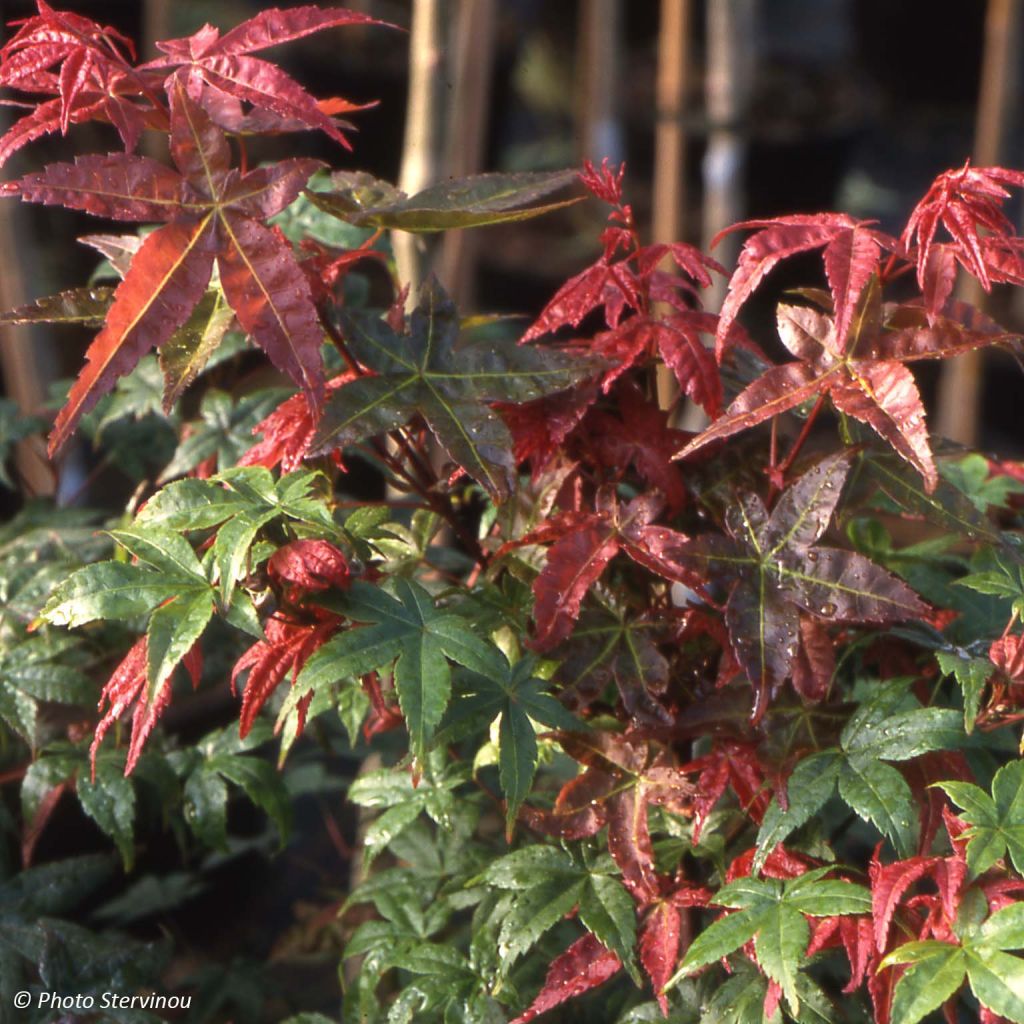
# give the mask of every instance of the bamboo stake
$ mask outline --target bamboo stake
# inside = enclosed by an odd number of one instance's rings
[[[652,234],[654,242],[669,243],[683,239],[685,231],[686,201],[686,136],[684,125],[690,60],[689,45],[692,20],[692,0],[662,0],[660,12],[656,98],[655,169],[653,195]],[[678,381],[667,366],[659,366],[657,373],[657,394],[659,406],[664,409],[671,408],[679,393]]]
[[[26,416],[40,412],[47,397],[48,383],[57,376],[52,340],[36,325],[16,327],[0,327],[0,368],[6,393]],[[5,201],[0,207],[0,309],[10,309],[30,300],[27,280],[38,280],[38,248],[32,243],[33,235],[22,205]],[[56,492],[56,475],[47,457],[42,437],[28,437],[17,444],[15,455],[16,470],[28,494],[50,496]],[[9,128],[9,118],[3,113],[0,117],[0,135]],[[5,32],[0,25],[0,43]]]
[[[459,0],[453,57],[454,69],[454,86],[448,114],[447,136],[448,140],[447,169],[451,176],[460,177],[481,172],[484,163],[492,75],[495,53],[497,16],[497,0]],[[479,249],[479,233],[471,231],[450,231],[444,236],[438,261],[438,274],[460,309],[472,308],[475,271]]]
[[[977,167],[1000,164],[1004,151],[1008,126],[1016,88],[1019,35],[1021,30],[1021,0],[989,0],[986,16],[984,49],[973,159]],[[969,446],[977,444],[980,426],[979,417],[983,379],[980,353],[975,350],[943,365],[940,378],[937,403],[936,433]],[[961,299],[979,307],[985,305],[986,293],[973,277],[963,281],[959,293]]]
[[[743,186],[747,144],[744,129],[753,81],[756,56],[755,36],[757,0],[715,0],[706,7],[706,46],[705,101],[709,131],[702,169],[703,186],[702,247],[708,251],[712,239],[719,230],[743,218],[745,210]],[[727,268],[735,261],[739,243],[736,236],[729,236],[719,246],[714,256]],[[717,276],[713,285],[705,292],[704,299],[709,309],[718,310],[724,298],[727,281]],[[681,426],[689,430],[703,429],[707,421],[701,409],[692,403],[686,409]]]
[[[448,7],[446,0],[414,0],[410,38],[409,87],[399,187],[410,195],[437,181],[440,176],[443,156],[443,91],[446,85],[444,61],[444,32]],[[392,243],[400,279],[410,286],[410,303],[414,304],[424,273],[424,257],[417,236],[406,232],[392,232]]]
[[[705,82],[705,97],[709,127],[708,142],[703,164],[704,203],[703,208],[702,243],[706,250],[717,231],[743,218],[745,209],[743,179],[747,145],[742,126],[748,111],[755,59],[755,38],[756,0],[716,0],[707,5],[707,66]],[[734,235],[720,245],[715,257],[727,267],[734,261],[738,243]],[[726,282],[719,278],[706,297],[711,308],[718,308],[724,296]]]
[[[618,108],[620,73],[619,49],[621,10],[619,0],[582,0],[579,7],[578,98],[579,147],[581,157],[599,161],[607,157],[612,162],[619,162],[624,154]]]
[[[6,392],[26,415],[40,412],[47,397],[47,384],[56,376],[52,341],[36,326],[0,327],[0,363]],[[0,285],[0,308],[9,309],[30,300],[26,279],[39,276],[34,272],[37,254],[31,241],[32,233],[20,208],[11,203],[0,204],[0,253],[4,253]],[[34,495],[54,495],[57,480],[39,436],[28,438],[18,444],[15,458],[17,471],[27,491]]]

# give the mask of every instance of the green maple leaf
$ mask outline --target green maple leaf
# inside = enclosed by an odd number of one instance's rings
[[[475,635],[464,617],[437,609],[431,595],[415,582],[396,578],[392,584],[397,596],[358,580],[349,591],[331,600],[330,607],[356,622],[370,624],[347,630],[328,641],[307,661],[280,714],[285,715],[299,698],[350,677],[393,667],[400,706],[408,728],[412,752],[421,759],[450,699],[451,689],[451,660],[483,676],[499,678],[508,673],[508,665],[498,649]]]
[[[481,882],[508,893],[509,897],[502,907],[498,944],[507,971],[512,962],[538,942],[545,933],[575,908],[583,925],[604,945],[616,953],[634,978],[639,979],[634,958],[636,943],[636,911],[631,897],[623,884],[615,877],[616,867],[610,856],[602,854],[591,861],[575,858],[566,850],[550,846],[531,845],[494,860],[473,883]]]
[[[954,995],[966,979],[979,1002],[991,1011],[1018,1024],[1024,1024],[1024,961],[1006,951],[1024,949],[1024,903],[1014,903],[998,911],[980,925],[961,928],[961,945],[931,940],[906,943],[893,951],[881,962],[880,969],[899,964],[911,964],[895,986],[892,1007],[892,1024],[915,1024]]]
[[[915,805],[909,785],[900,773],[887,762],[909,760],[928,751],[956,748],[963,742],[962,718],[955,710],[917,707],[907,693],[907,680],[895,680],[880,689],[853,714],[840,735],[839,746],[821,751],[801,760],[787,781],[788,801],[785,810],[775,798],[767,810],[759,832],[755,867],[759,868],[775,846],[817,813],[838,788],[841,798],[859,815],[891,840],[900,857],[912,857],[917,847],[918,824],[911,811]]]
[[[375,375],[361,377],[339,388],[329,399],[312,448],[315,453],[345,446],[404,425],[416,414],[421,415],[449,456],[498,501],[508,496],[515,483],[515,464],[511,434],[501,418],[488,404],[497,401],[521,403],[568,388],[600,369],[594,360],[507,341],[489,341],[457,347],[459,321],[454,306],[434,278],[423,285],[418,308],[409,316],[409,333],[398,335],[381,319],[344,310],[340,313],[345,342],[352,355]]]
[[[822,880],[832,868],[825,867],[786,881],[745,877],[723,886],[711,902],[738,911],[716,920],[694,939],[676,973],[664,987],[670,988],[683,978],[735,951],[753,938],[757,960],[769,978],[779,984],[792,1012],[796,1014],[799,1008],[797,981],[800,967],[804,960],[811,932],[806,917],[829,917],[870,912],[871,900],[869,891],[861,886],[838,880]]]
[[[943,675],[953,675],[961,689],[963,698],[965,730],[969,733],[973,730],[986,684],[994,670],[993,663],[987,658],[975,657],[957,650],[935,650],[935,656]]]
[[[579,730],[582,725],[560,702],[546,693],[549,682],[534,675],[536,660],[527,656],[511,667],[506,662],[498,674],[486,675],[467,673],[463,676],[461,691],[452,702],[443,730],[445,736],[462,734],[468,729],[487,725],[499,716],[499,777],[506,800],[506,829],[510,833],[520,806],[531,789],[538,761],[538,749],[532,721],[557,729]]]
[[[96,699],[94,683],[71,664],[71,658],[83,656],[77,639],[68,635],[45,634],[34,636],[0,649],[0,719],[35,747],[38,709],[40,702],[88,705]]]
[[[145,531],[155,527],[181,531],[219,527],[211,552],[212,561],[217,570],[222,603],[229,607],[235,598],[235,585],[248,573],[251,549],[259,531],[276,519],[282,519],[309,529],[319,536],[339,537],[340,533],[325,503],[312,494],[319,475],[311,470],[285,475],[276,481],[268,469],[254,466],[230,468],[208,480],[186,479],[168,485],[148,502],[135,521]]]
[[[969,783],[952,781],[937,784],[962,810],[960,817],[970,826],[962,833],[962,837],[969,840],[966,853],[968,866],[975,877],[985,872],[1001,858],[1008,854],[1017,873],[1024,873],[1024,761],[1016,760],[1002,767],[994,777],[990,795],[977,786]]]
[[[434,750],[422,760],[423,776],[415,784],[409,771],[389,768],[369,772],[356,779],[349,788],[347,796],[354,804],[382,812],[368,826],[363,842],[363,863],[368,866],[376,856],[393,842],[424,813],[443,830],[451,833],[458,819],[455,790],[467,781],[469,773],[465,767],[447,762],[443,752]]]

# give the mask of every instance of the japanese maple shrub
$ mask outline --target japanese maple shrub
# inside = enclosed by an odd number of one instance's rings
[[[197,843],[224,845],[228,786],[240,787],[287,829],[288,794],[258,749],[277,736],[278,760],[341,750],[366,762],[346,791],[360,809],[363,880],[344,902],[345,1021],[525,1022],[537,1018],[617,1022],[918,1021],[939,1010],[1024,1023],[1024,782],[1016,725],[1024,716],[1024,548],[1021,543],[1021,468],[935,442],[910,365],[985,347],[1018,353],[1020,338],[953,295],[961,271],[983,285],[1024,285],[1024,246],[1002,208],[1024,173],[966,165],[937,178],[898,239],[844,214],[799,215],[735,225],[748,234],[719,314],[701,309],[700,294],[724,268],[688,244],[645,245],[623,192],[622,169],[585,167],[578,182],[610,211],[596,262],[564,285],[520,338],[500,319],[462,316],[433,277],[408,306],[400,280],[382,309],[361,274],[390,267],[384,232],[474,227],[529,216],[576,200],[555,197],[576,175],[483,175],[407,196],[385,183],[298,157],[249,167],[249,137],[319,130],[347,148],[344,100],[318,100],[257,52],[269,46],[369,19],[340,9],[268,9],[224,35],[208,26],[141,65],[118,33],[41,1],[3,47],[0,83],[19,92],[24,113],[0,143],[0,160],[41,136],[95,119],[115,126],[125,150],[50,165],[3,185],[4,195],[156,228],[93,238],[117,283],[41,299],[3,319],[84,323],[100,329],[49,435],[56,456],[80,425],[93,442],[126,417],[155,416],[176,440],[108,534],[70,576],[66,560],[27,591],[7,588],[0,715],[32,756],[21,787],[26,858],[61,794],[71,788],[131,864],[137,777],[157,778],[171,822],[185,817]],[[192,745],[160,720],[189,684],[238,693],[238,729]],[[738,317],[780,262],[820,251],[825,275],[786,295],[759,343]],[[49,702],[100,701],[91,737],[46,733],[36,713]],[[255,345],[290,387],[231,393],[226,367]],[[664,367],[711,424],[694,436],[653,396]],[[89,637],[120,645],[98,685],[67,662],[67,652]],[[372,466],[388,486],[383,502],[351,498],[352,473]],[[168,137],[170,163],[134,154],[145,132]],[[188,387],[200,392],[199,419],[186,420],[177,402]],[[208,662],[236,642],[233,667]]]

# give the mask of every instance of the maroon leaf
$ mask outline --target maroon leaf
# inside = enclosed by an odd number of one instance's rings
[[[308,591],[320,591],[331,587],[346,589],[350,581],[350,568],[344,553],[328,541],[316,539],[299,539],[276,550],[267,563],[270,574]]]
[[[307,36],[325,29],[357,23],[383,25],[387,23],[347,10],[324,10],[308,5],[286,10],[274,8],[263,11],[221,37],[217,29],[206,25],[190,37],[157,43],[164,55],[144,66],[145,71],[172,71],[166,82],[169,93],[176,89],[174,82],[186,82],[192,100],[204,105],[206,92],[214,91],[211,113],[223,107],[217,93],[254,105],[255,111],[276,116],[274,128],[280,132],[290,121],[301,127],[320,129],[347,148],[348,143],[335,121],[295,80],[274,65],[249,55],[254,51]]]
[[[127,150],[133,149],[143,126],[166,128],[166,113],[152,103],[151,82],[144,73],[132,68],[125,55],[133,56],[131,41],[112,28],[73,13],[57,11],[41,1],[37,15],[26,19],[0,52],[0,85],[39,95],[51,94],[55,99],[41,101],[31,113],[16,123],[0,141],[0,163],[31,140],[55,130],[66,132],[71,124],[90,120],[107,120],[118,129]]]
[[[664,496],[670,513],[678,513],[685,503],[686,493],[679,467],[671,459],[687,435],[668,426],[668,415],[644,398],[636,386],[631,384],[617,391],[620,419],[601,412],[594,412],[587,418],[588,446],[601,464],[620,470],[632,464],[643,479]]]
[[[81,416],[149,350],[165,342],[184,322],[206,292],[216,257],[225,294],[241,324],[265,350],[273,362],[301,386],[314,412],[322,399],[321,330],[307,281],[284,238],[262,224],[263,217],[294,200],[306,177],[319,165],[314,161],[288,161],[273,172],[255,171],[240,177],[229,166],[230,153],[225,137],[179,86],[171,93],[171,153],[180,174],[148,158],[123,156],[81,158],[74,164],[56,164],[7,186],[6,192],[32,202],[55,203],[122,220],[163,220],[171,222],[148,237],[133,258],[108,315],[106,325],[89,350],[86,370],[80,377],[50,439],[51,455],[65,442]]]
[[[806,363],[789,363],[769,369],[737,396],[720,417],[678,453],[677,458],[686,458],[712,442],[724,439],[792,409],[820,393],[824,387],[824,374],[817,374]]]
[[[534,644],[538,650],[550,649],[568,636],[579,613],[583,599],[619,549],[618,531],[616,525],[602,517],[594,516],[588,522],[562,537],[549,549],[544,569],[534,582],[533,589],[535,600],[534,612],[537,628]]]
[[[553,961],[548,971],[543,988],[528,1009],[510,1024],[525,1024],[550,1009],[566,1001],[602,984],[620,970],[621,963],[617,955],[607,949],[591,934],[587,933]]]
[[[384,24],[362,13],[344,9],[325,9],[312,5],[306,5],[286,9],[272,8],[263,11],[227,32],[215,46],[219,52],[230,54],[248,53],[305,37],[328,28],[340,27],[351,24],[378,25]]]
[[[565,326],[577,326],[587,314],[603,305],[606,309],[606,318],[610,328],[617,327],[625,306],[638,307],[640,301],[636,278],[623,263],[611,264],[603,260],[569,280],[559,289],[521,340],[523,344]]]
[[[725,524],[729,535],[704,534],[692,539],[681,538],[666,547],[665,557],[685,571],[713,586],[729,587],[724,617],[733,651],[755,690],[754,720],[761,718],[768,698],[789,675],[797,653],[801,610],[824,620],[860,622],[896,621],[925,614],[926,607],[904,583],[857,553],[814,546],[830,522],[850,466],[850,455],[843,451],[823,459],[786,489],[769,517],[757,495],[740,495],[727,511]]]
[[[314,415],[323,398],[322,368],[320,350],[323,334],[306,277],[295,261],[290,245],[282,234],[251,219],[229,214],[221,216],[221,230],[226,239],[218,258],[222,287],[244,330],[256,339],[274,364],[298,383],[309,398]]]
[[[317,421],[305,393],[298,393],[285,400],[279,407],[253,428],[253,435],[262,435],[262,439],[246,452],[239,461],[239,465],[262,465],[272,469],[280,465],[284,473],[292,472],[301,465],[308,453],[317,428]],[[346,372],[328,381],[326,389],[329,394],[355,378],[355,372]]]
[[[732,788],[742,808],[756,823],[760,822],[770,802],[770,795],[765,783],[765,773],[754,747],[736,742],[719,742],[714,744],[712,752],[682,766],[687,773],[700,772],[695,787],[693,841],[698,842],[709,814],[724,794],[727,788]]]
[[[167,340],[185,322],[206,291],[213,265],[212,226],[209,220],[190,223],[170,223],[147,237],[124,279],[118,286],[103,329],[88,348],[85,366],[70,389],[67,401],[57,417],[49,443],[51,454],[61,448],[79,421],[114,384],[118,378],[130,372],[144,355]]]
[[[581,793],[578,779],[566,787],[577,812],[584,810],[580,796],[586,796],[591,807],[599,802],[603,810],[594,812],[591,822],[599,827],[607,821],[609,851],[622,872],[623,883],[639,903],[650,902],[661,892],[661,881],[656,871],[647,817],[648,803],[663,806],[684,817],[692,814],[694,788],[683,769],[671,764],[665,752],[655,753],[647,742],[618,734],[596,731],[592,733],[557,733],[556,738],[566,752],[588,769],[580,779],[587,779],[585,788]],[[561,793],[555,807],[566,805]]]
[[[762,229],[745,242],[722,309],[716,344],[716,353],[720,362],[728,334],[740,309],[768,273],[784,259],[819,248],[824,248],[823,259],[831,291],[832,309],[836,321],[835,344],[838,351],[845,351],[849,332],[854,322],[862,295],[878,268],[881,250],[902,254],[901,244],[889,236],[843,214],[831,213],[783,217],[764,221],[752,221],[734,225],[719,234],[754,226]]]
[[[982,230],[995,236],[1006,238],[1014,235],[1013,224],[1002,211],[1003,202],[1010,196],[1009,187],[1024,187],[1024,173],[997,167],[973,168],[968,161],[962,168],[941,173],[911,214],[901,240],[908,248],[915,245],[918,282],[926,295],[938,296],[946,285],[935,278],[945,279],[950,271],[945,257],[937,263],[931,259],[934,240],[939,227],[944,227],[952,240],[950,248],[957,261],[976,277],[987,291],[991,286],[990,272],[994,269],[1002,273],[982,244],[980,234]],[[1021,274],[1024,263],[1019,257],[1013,264],[1014,273]],[[929,311],[939,308],[929,303]]]
[[[800,619],[800,646],[792,667],[792,686],[805,700],[815,703],[822,701],[827,695],[836,666],[835,652],[832,641],[824,627],[813,617],[802,615]]]
[[[965,323],[946,317],[931,316],[918,304],[883,310],[877,285],[866,286],[851,320],[845,355],[839,348],[835,320],[811,308],[780,304],[776,317],[780,339],[800,361],[770,368],[744,390],[720,418],[685,447],[676,457],[687,457],[707,445],[772,418],[815,396],[830,396],[837,410],[865,423],[921,473],[928,491],[935,490],[938,480],[925,424],[925,412],[913,377],[903,364],[907,361],[944,357],[979,347],[1010,342],[1014,337],[957,305],[955,312]]]
[[[938,481],[925,423],[925,411],[913,376],[907,368],[898,362],[887,360],[867,361],[858,360],[850,362],[846,373],[829,380],[829,390],[833,403],[838,410],[867,424],[920,472],[929,490],[933,490]]]
[[[665,985],[674,972],[679,958],[680,910],[669,901],[660,901],[650,909],[641,926],[639,936],[639,956],[644,969],[651,981],[662,1015],[668,1016],[668,1002],[663,990]]]
[[[897,907],[908,888],[921,878],[934,871],[941,859],[937,857],[918,857],[884,866],[878,860],[877,848],[870,864],[873,927],[876,946],[879,952],[884,951],[888,941],[889,928]]]
[[[319,618],[311,622],[292,622],[278,614],[272,615],[265,626],[266,640],[257,641],[236,662],[231,675],[232,692],[236,692],[238,677],[248,671],[240,717],[240,736],[244,738],[251,729],[263,705],[291,671],[293,684],[306,661],[337,629],[341,619],[323,612]]]

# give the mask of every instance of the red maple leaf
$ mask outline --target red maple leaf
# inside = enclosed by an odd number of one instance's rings
[[[711,896],[708,890],[681,884],[674,887],[666,886],[669,891],[649,908],[640,927],[638,942],[640,960],[650,980],[663,1015],[668,1016],[668,1002],[663,990],[667,982],[678,965],[682,919],[681,914],[686,908],[706,906]]]
[[[182,83],[192,99],[207,108],[211,116],[230,131],[243,126],[238,120],[238,101],[251,104],[255,111],[269,115],[271,130],[285,130],[289,122],[299,126],[320,129],[346,147],[350,147],[336,122],[301,85],[275,65],[250,55],[256,51],[307,36],[325,29],[354,24],[386,24],[363,14],[343,9],[323,9],[307,5],[288,9],[273,8],[265,10],[221,36],[219,30],[207,24],[191,36],[157,43],[157,48],[165,55],[143,66],[143,71],[175,69],[171,77]],[[343,109],[358,109],[347,103]],[[170,80],[167,89],[174,92]]]
[[[225,136],[179,86],[171,93],[171,151],[178,173],[148,157],[122,155],[81,157],[73,164],[55,164],[4,186],[5,193],[29,201],[60,205],[119,220],[168,222],[145,239],[118,287],[104,327],[88,349],[86,366],[74,384],[49,441],[51,455],[62,446],[82,415],[150,350],[166,341],[187,319],[205,293],[216,261],[224,294],[242,326],[265,351],[273,363],[303,388],[313,409],[319,406],[323,391],[320,324],[307,281],[282,234],[265,226],[265,220],[290,204],[319,162],[297,158],[241,175],[230,167],[230,150]]]
[[[1024,242],[1016,237],[1013,223],[1002,211],[1003,204],[1010,195],[1008,187],[1024,187],[1024,173],[997,167],[974,168],[968,160],[961,168],[944,172],[937,177],[924,197],[913,210],[902,236],[902,243],[909,248],[916,245],[917,280],[929,301],[929,311],[936,312],[951,290],[956,261],[977,278],[985,290],[990,290],[992,282],[1024,284]],[[946,245],[935,244],[934,239],[940,226],[946,230],[952,241]]]
[[[525,1024],[550,1009],[562,1003],[604,983],[621,969],[621,962],[616,954],[604,947],[589,931],[553,960],[547,972],[543,988],[525,1012],[513,1020],[510,1024]]]
[[[681,510],[686,501],[686,492],[678,465],[672,461],[675,452],[688,436],[684,432],[668,427],[668,414],[644,398],[634,382],[628,382],[616,392],[618,417],[599,410],[593,410],[584,425],[588,438],[586,443],[600,465],[622,471],[632,464],[645,482],[664,496],[669,513],[674,514]]]
[[[326,540],[308,538],[296,540],[278,549],[270,558],[267,566],[270,574],[303,590],[316,592],[333,587],[343,589],[348,587],[350,580],[350,570],[348,561],[343,552]]]
[[[173,676],[169,675],[163,679],[154,693],[150,693],[147,680],[148,642],[144,635],[132,647],[113,673],[101,692],[99,708],[109,705],[96,728],[90,751],[91,774],[94,782],[98,749],[106,733],[118,718],[134,704],[131,735],[124,772],[126,776],[132,772],[138,761],[145,743],[163,712],[170,703]],[[198,686],[202,670],[202,656],[198,646],[194,645],[182,660],[194,686]]]
[[[306,661],[336,630],[341,620],[338,616],[321,611],[316,619],[306,622],[291,621],[279,612],[272,615],[265,625],[266,640],[257,641],[239,659],[232,670],[231,679],[232,692],[236,692],[238,677],[248,671],[240,717],[240,736],[245,737],[251,729],[263,705],[286,676],[291,671],[293,684]],[[302,732],[310,695],[300,703],[298,733]]]
[[[70,124],[91,120],[106,120],[117,128],[127,151],[134,149],[143,128],[167,129],[167,115],[158,99],[159,79],[133,68],[128,59],[135,57],[131,41],[110,26],[103,26],[78,14],[55,10],[43,0],[37,0],[38,15],[23,20],[18,30],[0,51],[0,84],[29,94],[55,96],[50,100],[36,101],[28,114],[15,123],[0,141],[0,165],[26,143],[56,130],[66,133]],[[9,105],[28,105],[6,100]]]
[[[766,772],[757,755],[756,748],[751,744],[732,741],[714,742],[711,752],[685,764],[681,769],[689,773],[698,772],[694,802],[694,819],[693,842],[697,844],[709,814],[729,787],[733,790],[743,811],[759,824],[771,800],[770,791],[765,784]]]
[[[534,582],[536,633],[533,643],[537,650],[548,650],[569,636],[579,615],[583,599],[616,554],[622,551],[634,561],[667,579],[695,582],[693,574],[665,556],[665,551],[672,546],[681,547],[687,542],[684,536],[668,528],[652,525],[664,502],[656,495],[642,495],[625,506],[620,506],[610,487],[598,495],[596,512],[569,512],[556,516],[521,539],[504,546],[500,552],[526,544],[551,543],[544,568]]]
[[[847,338],[860,297],[877,268],[882,249],[898,251],[900,246],[894,239],[870,227],[870,222],[858,222],[843,213],[808,214],[737,223],[719,233],[712,241],[712,247],[727,233],[754,227],[762,229],[745,241],[721,311],[716,340],[716,354],[721,359],[731,326],[742,307],[772,269],[785,259],[818,249],[823,249],[824,264],[831,291],[835,316],[835,347],[838,352],[844,351]]]
[[[283,473],[291,473],[300,466],[307,455],[317,429],[317,418],[306,394],[301,392],[287,399],[252,429],[252,433],[263,437],[240,458],[238,464],[242,466],[260,465],[272,469],[280,465]],[[326,393],[330,394],[356,377],[356,372],[346,371],[326,383]],[[340,452],[331,455],[340,467]]]
[[[614,207],[609,217],[609,225],[602,236],[605,251],[595,263],[562,285],[521,340],[522,344],[567,326],[577,327],[587,315],[602,307],[608,331],[598,334],[591,343],[592,352],[610,359],[615,365],[604,375],[602,386],[606,393],[620,376],[641,360],[650,360],[658,353],[676,376],[683,392],[715,416],[721,404],[721,384],[714,359],[701,341],[701,335],[714,335],[719,323],[715,316],[696,310],[698,290],[712,284],[711,271],[724,273],[724,269],[714,260],[684,242],[640,246],[630,206],[622,202],[623,167],[613,174],[606,161],[598,172],[588,161],[580,177],[584,185],[596,196]],[[653,312],[655,303],[671,308],[667,315]],[[668,261],[679,271],[673,274],[659,267]]]
[[[925,426],[925,410],[913,376],[904,364],[917,360],[946,358],[979,347],[1009,342],[1014,336],[982,324],[966,325],[942,316],[928,324],[924,308],[910,304],[883,308],[876,286],[865,290],[855,323],[844,347],[840,345],[836,319],[810,307],[780,304],[777,313],[778,336],[798,361],[772,366],[743,390],[718,420],[685,447],[677,457],[685,457],[712,443],[768,420],[815,397],[828,395],[837,410],[868,425],[921,473],[930,492],[939,482]]]
[[[525,819],[533,826],[569,839],[594,834],[607,823],[609,851],[622,872],[623,883],[639,903],[648,903],[658,898],[662,890],[662,880],[655,870],[653,849],[647,823],[647,805],[656,803],[681,816],[691,816],[694,789],[683,770],[673,764],[666,751],[657,751],[646,741],[619,734],[596,731],[592,733],[556,733],[555,737],[566,752],[584,767],[585,771],[564,786],[558,797],[552,814]]]
[[[822,950],[841,945],[845,950],[851,969],[851,979],[842,991],[846,993],[853,993],[863,984],[874,961],[872,921],[869,917],[861,915],[845,915],[812,919],[813,932],[806,953],[808,959]]]

